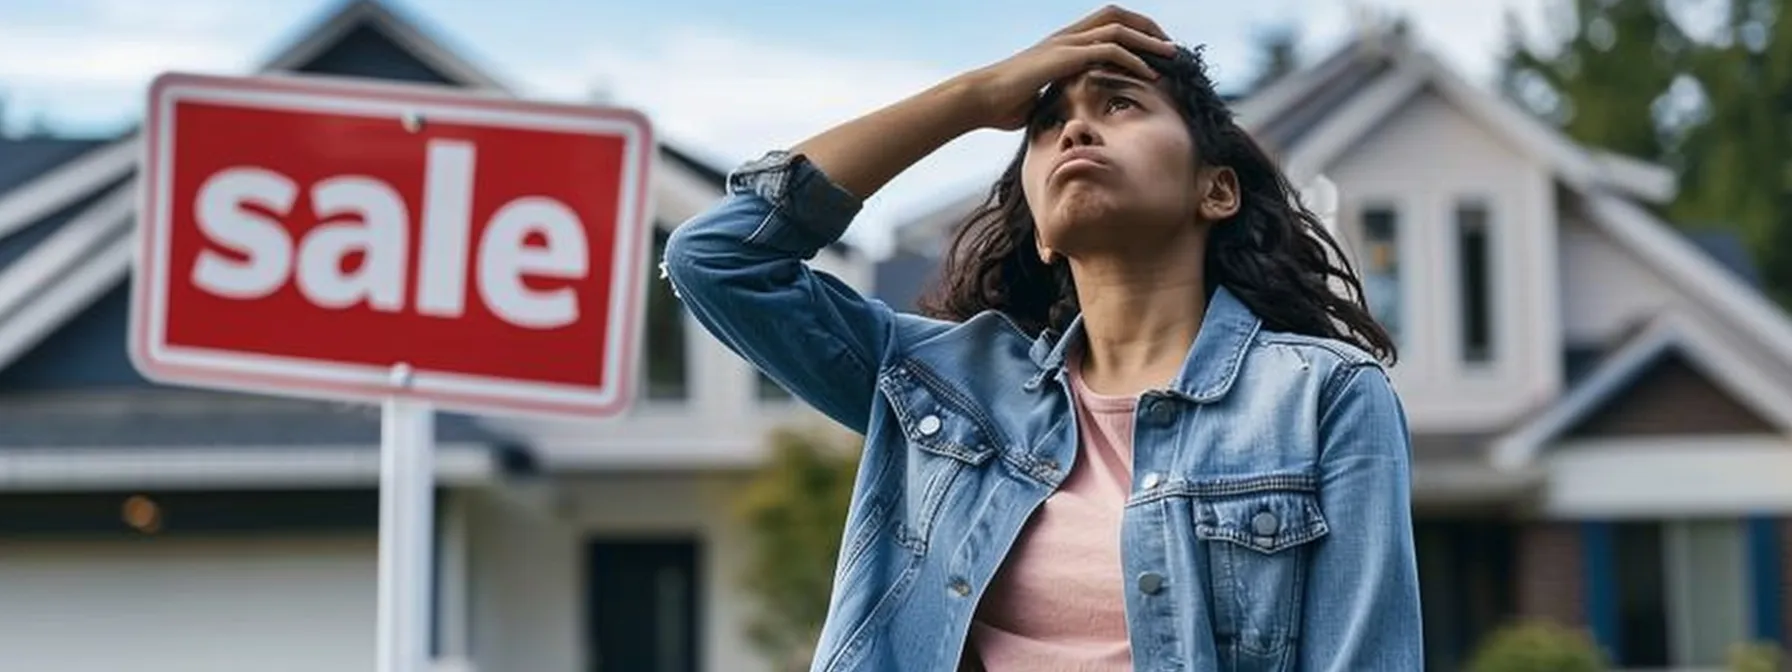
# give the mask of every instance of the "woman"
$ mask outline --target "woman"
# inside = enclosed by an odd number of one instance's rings
[[[735,171],[724,203],[678,228],[665,251],[668,277],[698,319],[722,341],[813,406],[867,436],[815,670],[1421,670],[1420,613],[1408,503],[1409,446],[1402,408],[1376,355],[1392,360],[1394,347],[1361,302],[1361,287],[1338,250],[1268,158],[1232,120],[1194,53],[1176,46],[1147,18],[1110,6],[1000,63],[960,76]],[[959,234],[925,316],[896,313],[804,263],[843,233],[863,200],[904,169],[958,135],[979,128],[1024,129],[1023,146],[983,209]]]

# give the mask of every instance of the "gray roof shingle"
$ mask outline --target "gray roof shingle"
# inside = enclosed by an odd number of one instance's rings
[[[377,445],[380,441],[380,414],[377,406],[167,388],[112,394],[0,395],[0,451],[13,448],[194,447],[269,448],[309,446]],[[487,429],[465,414],[437,413],[436,442],[482,444],[498,449],[512,447],[513,439]]]
[[[30,137],[16,138],[0,137],[0,196],[88,152],[108,143],[112,139],[49,137]]]

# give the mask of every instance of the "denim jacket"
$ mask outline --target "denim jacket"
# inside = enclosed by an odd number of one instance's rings
[[[957,669],[978,602],[1030,514],[1064,481],[1078,454],[1078,433],[1065,366],[1066,351],[1080,337],[1080,319],[1062,334],[1028,335],[993,311],[959,324],[898,312],[805,263],[842,234],[861,204],[800,156],[776,151],[731,173],[724,202],[678,227],[666,248],[663,268],[683,302],[712,334],[807,403],[866,438],[813,671],[946,672]],[[1404,412],[1383,368],[1368,355],[1342,342],[1268,330],[1235,295],[1216,289],[1184,367],[1171,385],[1142,395],[1136,415],[1133,488],[1122,521],[1123,595],[1135,670],[1270,670],[1403,672],[1422,669],[1421,619],[1409,504],[1410,448]]]

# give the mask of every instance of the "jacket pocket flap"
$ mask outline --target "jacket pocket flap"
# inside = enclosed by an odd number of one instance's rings
[[[888,370],[879,377],[878,385],[888,400],[904,435],[911,444],[926,452],[978,465],[987,461],[996,452],[990,433],[968,405],[956,402],[950,395],[924,382],[925,377],[917,375],[903,366]]]
[[[1195,503],[1196,536],[1203,540],[1228,542],[1266,554],[1278,552],[1319,539],[1328,533],[1329,527],[1314,489],[1299,487],[1269,488],[1238,487],[1234,484],[1216,484],[1218,491],[1236,493],[1198,496]]]

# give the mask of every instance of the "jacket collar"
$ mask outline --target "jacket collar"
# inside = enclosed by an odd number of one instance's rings
[[[1224,286],[1216,289],[1210,298],[1201,327],[1181,370],[1169,388],[1195,402],[1207,402],[1220,398],[1230,389],[1237,376],[1247,350],[1261,328],[1261,320]],[[1070,349],[1080,343],[1083,337],[1083,317],[1078,314],[1061,336],[1050,329],[1040,334],[1033,342],[1029,354],[1041,370],[1028,385],[1035,388],[1048,375],[1061,374]]]

